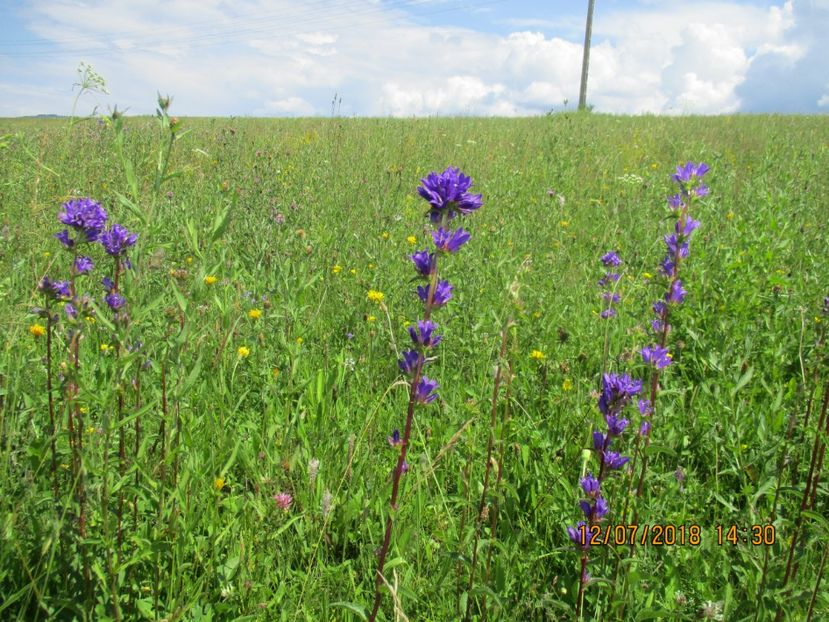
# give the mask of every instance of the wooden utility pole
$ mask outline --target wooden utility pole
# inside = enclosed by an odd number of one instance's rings
[[[581,77],[579,99],[578,110],[585,110],[587,105],[586,99],[587,95],[587,83],[589,64],[590,47],[591,43],[592,25],[595,0],[589,0],[584,43],[583,58]]]

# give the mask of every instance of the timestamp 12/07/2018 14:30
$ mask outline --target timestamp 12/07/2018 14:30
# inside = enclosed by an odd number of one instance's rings
[[[719,525],[707,530],[698,525],[649,524],[611,525],[585,525],[579,526],[582,541],[591,546],[613,545],[696,546],[701,545],[705,532],[713,533],[717,545],[736,545],[740,543],[758,546],[770,546],[776,542],[777,535],[775,526],[771,524],[757,524],[742,526],[734,524],[728,525]]]

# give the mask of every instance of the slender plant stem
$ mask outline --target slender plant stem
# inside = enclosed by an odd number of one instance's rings
[[[483,486],[475,518],[475,531],[473,540],[472,555],[467,594],[471,594],[474,584],[478,554],[478,548],[491,475],[497,422],[498,400],[503,374],[503,361],[506,355],[509,330],[512,319],[508,319],[501,331],[501,341],[491,400],[489,436],[487,446],[486,463]],[[471,608],[468,603],[464,620],[470,620]],[[500,464],[498,470],[499,480],[502,467]]]
[[[425,360],[425,356],[420,356],[415,368],[410,387],[406,421],[397,463],[392,476],[392,489],[389,514],[387,518],[383,541],[379,554],[378,568],[376,573],[374,602],[368,622],[374,622],[378,613],[382,596],[381,589],[383,585],[383,571],[390,542],[394,515],[398,509],[397,504],[400,481],[409,444],[415,408],[417,387],[420,380]],[[424,312],[424,320],[428,321],[430,319],[435,291],[437,286],[437,266],[436,263],[430,277],[430,284]]]

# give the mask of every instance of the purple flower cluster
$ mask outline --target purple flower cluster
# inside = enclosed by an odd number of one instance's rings
[[[471,179],[452,166],[442,173],[430,172],[418,189],[418,193],[427,200],[430,206],[428,214],[432,222],[439,226],[432,233],[434,250],[425,249],[413,253],[410,257],[417,274],[426,283],[417,286],[416,292],[424,307],[424,318],[408,328],[413,348],[402,353],[398,363],[398,368],[412,379],[412,400],[420,404],[429,404],[439,397],[435,391],[440,387],[436,381],[422,375],[423,368],[427,361],[427,354],[439,345],[443,337],[437,333],[439,327],[430,319],[432,311],[446,305],[453,298],[453,287],[449,281],[437,279],[437,259],[442,254],[454,254],[471,238],[470,233],[462,228],[452,230],[445,227],[447,222],[457,215],[467,215],[482,206],[481,195],[472,195],[468,191],[472,184]],[[397,442],[391,444],[395,446],[405,442],[400,440],[398,431]]]
[[[679,268],[682,260],[690,255],[690,242],[693,232],[698,228],[700,223],[689,215],[689,209],[695,198],[703,197],[709,194],[709,188],[703,183],[702,178],[709,170],[708,164],[688,162],[684,165],[679,165],[671,179],[679,185],[679,192],[668,198],[668,204],[677,217],[673,233],[663,236],[667,253],[660,265],[660,272],[668,281],[667,290],[661,299],[656,301],[652,307],[656,317],[650,324],[660,343],[644,347],[641,352],[644,362],[660,370],[671,364],[671,356],[665,346],[670,328],[668,321],[671,306],[683,303],[687,294],[679,277]]]
[[[38,286],[39,290],[46,295],[47,299],[65,302],[64,310],[68,317],[74,319],[88,312],[89,301],[87,296],[78,297],[75,288],[75,277],[88,274],[93,271],[95,265],[91,257],[79,253],[81,244],[100,243],[107,254],[116,259],[116,281],[105,276],[103,283],[106,294],[103,301],[114,311],[120,311],[126,305],[126,299],[119,293],[117,285],[117,275],[122,269],[130,265],[126,253],[127,249],[135,245],[138,235],[129,231],[120,224],[113,224],[109,230],[105,229],[108,219],[108,213],[99,203],[90,198],[74,198],[62,205],[62,210],[58,215],[59,222],[67,227],[53,236],[58,239],[65,248],[73,253],[71,281],[53,281],[47,276],[43,277]]]
[[[593,431],[593,450],[599,461],[599,469],[597,477],[590,473],[579,481],[585,497],[578,503],[584,515],[584,520],[578,522],[576,526],[567,528],[569,538],[582,549],[590,548],[585,536],[589,533],[589,528],[598,523],[609,512],[609,506],[601,491],[602,484],[610,472],[618,470],[628,463],[630,458],[611,449],[613,440],[621,436],[629,424],[629,420],[623,416],[623,410],[642,389],[642,381],[633,379],[628,375],[604,374],[602,378],[602,390],[598,403],[598,407],[604,418],[607,427],[606,431],[597,430]]]
[[[621,265],[622,261],[616,251],[609,251],[601,257],[602,263],[608,270],[604,276],[599,280],[599,285],[604,288],[611,287],[620,279],[620,274],[611,270]],[[599,315],[604,319],[608,319],[616,316],[617,312],[613,305],[620,302],[620,296],[611,289],[603,291],[602,296],[605,306]]]
[[[433,223],[437,223],[454,218],[457,214],[468,215],[482,206],[482,195],[468,193],[469,189],[472,185],[472,180],[455,167],[449,167],[441,173],[431,172],[421,180],[421,186],[417,189],[420,196],[427,200],[430,206],[428,214]]]

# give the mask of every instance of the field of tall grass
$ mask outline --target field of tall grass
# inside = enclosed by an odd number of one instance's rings
[[[829,490],[827,388],[829,128],[824,117],[742,116],[666,118],[565,113],[529,119],[176,119],[162,102],[158,118],[120,116],[82,121],[0,120],[0,466],[0,620],[362,620],[370,618],[385,527],[394,523],[379,589],[381,620],[829,620]],[[631,423],[613,448],[633,459],[602,483],[610,512],[593,523],[611,541],[580,550],[566,530],[583,520],[581,479],[600,470],[592,433],[606,425],[598,404],[605,372],[643,380],[648,398],[654,372],[639,352],[654,341],[652,306],[667,290],[660,266],[677,217],[665,200],[678,189],[671,177],[687,161],[707,163],[708,195],[694,201],[689,216],[700,222],[680,270],[686,300],[671,310],[670,363],[658,375],[658,400],[645,443],[635,400],[625,412]],[[453,297],[433,318],[443,338],[427,371],[439,384],[436,401],[416,407],[403,475],[394,430],[404,431],[411,384],[397,364],[423,311],[410,255],[434,246],[420,179],[451,166],[470,176],[484,207],[450,222],[472,233],[460,252],[440,255],[440,274],[453,284]],[[97,243],[83,246],[96,267],[82,275],[56,237],[62,205],[90,196],[139,239],[126,253],[109,256]],[[616,317],[602,318],[602,255],[618,253]],[[64,308],[69,298],[43,293],[42,277],[72,280],[75,319]],[[113,313],[103,298],[107,291],[122,294],[127,304]],[[394,509],[388,502],[396,478],[401,488]],[[115,290],[100,280],[117,275]]]

